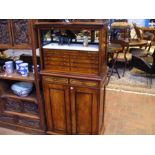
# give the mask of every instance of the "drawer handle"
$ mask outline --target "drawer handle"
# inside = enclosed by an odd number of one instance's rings
[[[73,90],[74,88],[75,87],[70,87],[70,90]]]

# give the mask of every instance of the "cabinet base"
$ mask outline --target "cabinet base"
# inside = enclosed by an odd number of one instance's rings
[[[39,135],[43,135],[46,134],[44,130],[41,130],[27,127],[21,126],[14,124],[4,122],[0,121],[0,127],[5,127],[5,128],[17,131],[22,132],[29,134]]]

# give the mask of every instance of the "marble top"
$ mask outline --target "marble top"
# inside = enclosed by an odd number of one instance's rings
[[[99,46],[97,45],[89,45],[88,43],[88,47],[84,47],[83,44],[75,44],[65,45],[67,44],[63,45],[58,45],[58,43],[53,43],[43,46],[44,49],[57,49],[70,50],[74,50],[89,51],[99,51]]]

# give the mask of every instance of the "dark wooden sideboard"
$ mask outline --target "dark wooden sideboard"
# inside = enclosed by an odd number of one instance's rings
[[[107,28],[105,20],[104,22],[73,22],[69,23],[59,22],[36,22],[35,27],[38,37],[38,42],[40,50],[41,62],[41,72],[43,88],[44,92],[45,108],[47,128],[47,134],[86,134],[84,135],[92,134],[103,134],[104,128],[104,115],[105,93],[105,86],[107,78],[106,51],[107,33]],[[43,31],[52,29],[67,30],[95,30],[99,31],[99,43],[93,49],[94,46],[90,44],[84,48],[83,45],[72,44],[68,45],[68,49],[63,48],[63,46],[56,44],[51,44],[43,46],[40,38]],[[75,46],[81,47],[78,50]]]
[[[34,134],[43,134],[45,133],[44,112],[44,108],[42,100],[42,98],[40,90],[40,83],[36,65],[37,65],[36,57],[35,59],[33,58],[37,56],[36,55],[36,45],[35,36],[33,36],[34,32],[33,31],[33,25],[36,20],[20,19],[1,19],[0,22],[0,48],[1,50],[10,49],[15,49],[13,50],[20,49],[25,49],[32,50],[32,55],[31,59],[32,63],[34,66],[35,73],[34,75],[31,71],[28,77],[23,77],[18,74],[15,72],[10,76],[11,75],[6,76],[4,72],[0,73],[0,126],[2,126],[13,129]],[[21,97],[14,94],[13,93],[10,87],[14,82],[25,81],[33,83],[33,92],[27,97]]]

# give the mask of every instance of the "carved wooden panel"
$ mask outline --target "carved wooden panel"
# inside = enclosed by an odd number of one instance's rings
[[[39,120],[36,120],[24,119],[25,118],[21,119],[21,117],[18,122],[18,124],[26,126],[35,128],[39,128]]]
[[[31,103],[23,102],[23,112],[33,114],[38,114],[38,105]]]
[[[14,122],[14,120],[13,116],[9,116],[4,114],[0,114],[0,121],[2,121],[12,123]]]
[[[31,41],[30,38],[29,21],[26,19],[13,19],[12,21],[13,33],[13,37],[14,45],[26,45],[30,46]]]
[[[5,103],[5,110],[9,111],[13,111],[23,113],[35,114],[36,116],[39,112],[38,111],[38,105],[37,105],[33,103],[19,100],[7,99]]]
[[[13,100],[7,100],[6,104],[5,105],[6,110],[11,111],[21,112],[20,103],[20,102]]]
[[[9,21],[5,19],[1,19],[0,22],[0,45],[4,45],[11,44],[11,38],[10,37],[11,33],[10,32]]]

